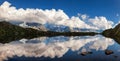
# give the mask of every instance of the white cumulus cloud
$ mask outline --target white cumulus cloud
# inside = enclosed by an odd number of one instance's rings
[[[80,28],[95,29],[101,30],[102,28],[102,30],[107,29],[112,27],[113,23],[113,22],[106,19],[106,17],[97,17],[97,16],[94,18],[88,18],[90,17],[85,14],[86,15],[79,15],[82,17],[77,16],[79,17],[72,16],[71,18],[62,10],[61,9],[57,10],[53,9],[49,10],[48,9],[44,10],[40,9],[34,9],[28,8],[24,9],[22,8],[16,9],[16,7],[12,6],[11,5],[9,2],[5,1],[1,6],[0,4],[0,14],[1,12],[0,17],[0,19],[3,19],[7,21],[13,21],[28,22],[36,22],[41,24],[50,23],[56,24],[59,25],[63,25],[68,26],[72,28],[75,27]],[[85,22],[85,21],[87,17],[87,22]]]
[[[101,29],[102,30],[112,28],[112,26],[114,23],[113,22],[106,19],[106,17],[101,17],[103,16],[99,17],[96,17],[88,20],[92,25],[93,26],[94,26]]]

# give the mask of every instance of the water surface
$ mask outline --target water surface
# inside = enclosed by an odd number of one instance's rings
[[[42,37],[30,39],[24,39],[18,40],[3,44],[2,42],[0,45],[0,61],[120,61],[120,46],[117,42],[112,39],[108,38],[106,38],[100,35],[95,35],[97,36],[81,36],[67,37],[63,36],[49,37]],[[113,52],[114,53],[109,54],[105,54],[106,49],[107,50],[109,50]]]

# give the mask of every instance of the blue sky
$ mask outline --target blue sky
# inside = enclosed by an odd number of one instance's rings
[[[51,8],[56,9],[60,9],[64,10],[64,11],[69,17],[73,16],[77,16],[78,13],[85,14],[89,15],[91,17],[100,16],[104,16],[109,20],[111,20],[115,22],[115,23],[119,21],[120,17],[119,19],[120,15],[119,17],[120,11],[120,0],[0,0],[0,4],[1,4],[5,1],[7,1],[11,3],[13,7],[14,6],[17,8],[33,8],[48,9],[53,9]]]

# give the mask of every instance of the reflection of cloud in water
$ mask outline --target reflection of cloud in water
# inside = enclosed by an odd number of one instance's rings
[[[19,41],[15,41],[10,43],[2,44],[0,44],[0,57],[1,61],[3,59],[7,59],[7,57],[13,57],[15,55],[19,56],[23,56],[23,55],[27,57],[41,57],[41,56],[54,58],[55,56],[60,57],[62,57],[70,48],[73,51],[79,51],[77,50],[86,51],[93,49],[98,50],[103,50],[107,49],[107,47],[114,44],[113,40],[111,39],[106,38],[101,36],[88,36],[76,37],[78,36],[74,37],[70,37],[72,38],[66,37],[61,36],[59,37],[50,37],[52,38],[45,37],[30,39],[32,40],[23,39]],[[66,40],[61,40],[64,39]]]

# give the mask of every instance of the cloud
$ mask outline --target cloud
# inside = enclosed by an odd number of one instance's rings
[[[106,17],[102,17],[104,16],[100,17],[96,17],[88,20],[92,25],[93,26],[94,26],[101,29],[102,30],[112,28],[112,26],[114,23],[113,22],[106,19]]]
[[[19,41],[14,41],[10,43],[2,44],[0,44],[0,57],[1,57],[0,59],[1,61],[8,58],[9,57],[14,58],[12,57],[17,55],[19,57],[23,56],[28,57],[48,57],[53,58],[57,57],[59,58],[64,56],[62,55],[65,55],[69,50],[81,52],[89,51],[91,50],[102,51],[106,50],[108,47],[114,45],[114,41],[112,39],[103,37],[96,35],[98,36],[91,36],[87,37],[89,36],[77,37],[71,37],[67,39],[66,38],[68,37],[60,37],[48,38],[48,39],[44,37],[36,38],[28,40],[26,39],[22,39]],[[62,41],[62,39],[65,39],[65,41]],[[33,43],[33,41],[36,42],[38,43]],[[44,43],[47,41],[48,44]],[[83,50],[84,48],[84,51]]]
[[[58,10],[53,9],[49,10],[48,9],[44,10],[40,9],[32,9],[28,8],[24,9],[22,8],[16,9],[16,7],[12,6],[11,5],[9,2],[5,1],[0,7],[0,14],[1,12],[0,17],[0,19],[3,19],[7,21],[13,21],[28,22],[36,22],[42,24],[49,23],[53,23],[59,25],[63,25],[68,26],[72,28],[76,28],[74,27],[80,28],[95,29],[101,30],[102,28],[102,30],[105,29],[111,28],[113,24],[113,22],[108,20],[104,17],[97,17],[97,16],[94,18],[88,18],[90,17],[85,14],[83,15],[81,14],[80,16],[82,17],[78,17],[72,16],[70,19],[69,17],[64,11],[60,9]],[[86,19],[87,17],[87,21]]]
[[[78,17],[79,17],[83,20],[85,20],[90,17],[86,14],[82,14],[78,13]]]

